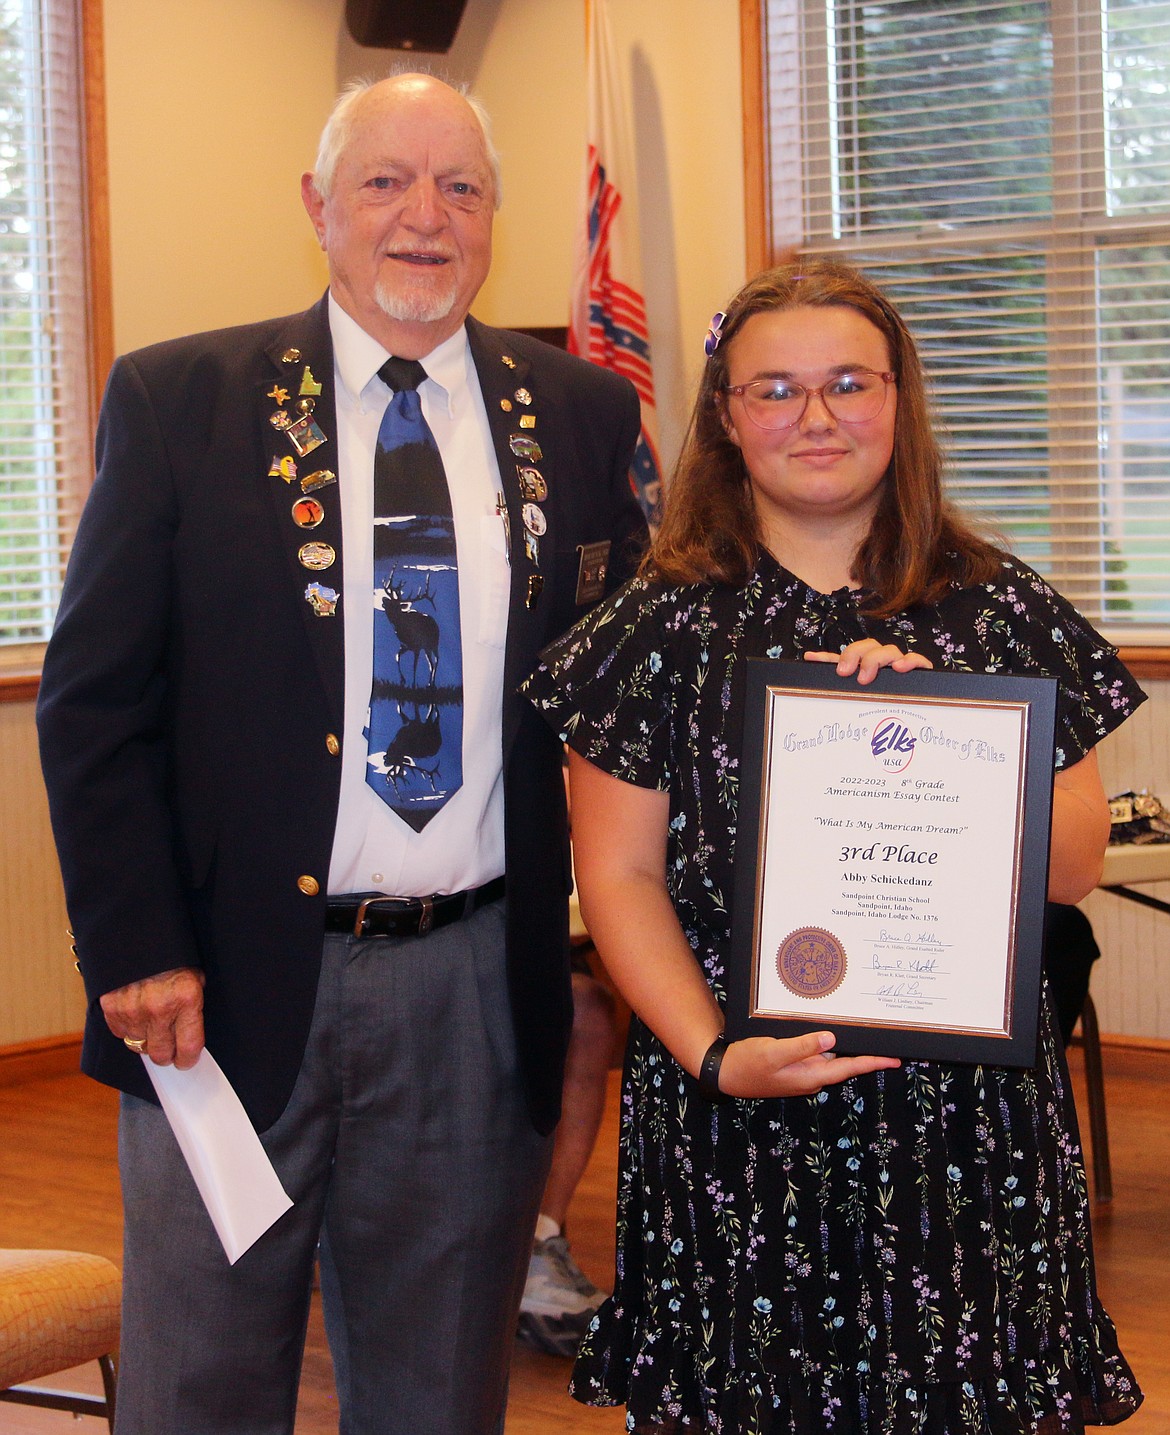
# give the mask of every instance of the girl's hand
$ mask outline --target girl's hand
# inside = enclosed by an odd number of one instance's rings
[[[805,1096],[815,1094],[826,1086],[880,1070],[898,1067],[901,1063],[895,1058],[861,1056],[837,1057],[831,1050],[836,1038],[830,1032],[816,1032],[792,1038],[751,1037],[731,1043],[725,1052],[719,1073],[719,1089],[729,1096],[750,1098]]]
[[[827,652],[806,652],[803,656],[806,661],[835,662],[838,675],[846,677],[856,673],[859,683],[863,685],[873,682],[879,669],[888,666],[901,673],[916,669],[929,669],[934,666],[925,655],[915,652],[908,653],[891,644],[882,644],[871,637],[848,644],[839,654]]]

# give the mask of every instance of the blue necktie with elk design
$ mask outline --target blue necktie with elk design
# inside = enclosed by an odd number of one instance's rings
[[[374,457],[373,513],[374,613],[372,686],[366,732],[368,747],[366,778],[373,791],[418,832],[462,785],[462,663],[456,543],[448,483],[438,447],[422,412],[418,386],[427,376],[420,362],[391,358],[378,371],[393,394],[381,421]]]

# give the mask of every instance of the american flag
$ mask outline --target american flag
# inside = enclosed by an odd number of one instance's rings
[[[651,354],[644,299],[641,290],[641,261],[632,183],[633,165],[626,111],[621,102],[617,67],[605,0],[586,0],[588,127],[584,206],[585,222],[579,234],[568,337],[569,350],[632,380],[641,401],[642,428],[631,472],[631,485],[652,524],[660,517],[662,482]]]

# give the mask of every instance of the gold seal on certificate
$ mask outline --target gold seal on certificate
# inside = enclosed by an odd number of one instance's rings
[[[730,1037],[825,1028],[835,1034],[839,1050],[901,1057],[1027,1066],[1036,1058],[1055,721],[1055,684],[1051,679],[944,671],[880,672],[872,684],[839,677],[829,664],[748,660],[726,1028]]]
[[[844,980],[847,965],[845,949],[833,934],[818,927],[805,927],[789,933],[780,946],[777,955],[777,972],[784,985],[796,996],[811,999],[831,994]]]

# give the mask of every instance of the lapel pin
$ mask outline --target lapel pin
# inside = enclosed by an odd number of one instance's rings
[[[541,462],[543,454],[538,442],[529,435],[517,433],[510,436],[509,445],[513,455],[531,462]]]
[[[534,468],[517,466],[517,472],[523,497],[530,502],[542,502],[548,497],[548,490],[547,485],[540,471]]]
[[[303,544],[298,552],[298,559],[304,567],[317,571],[322,571],[330,567],[336,559],[336,553],[333,547],[327,543],[314,541]]]
[[[533,429],[536,425],[536,418],[534,414],[520,414],[519,421],[520,427],[526,429]]]
[[[286,423],[278,426],[285,428],[286,434],[299,456],[303,457],[318,447],[327,442],[326,436],[311,417],[307,415],[291,426]]]
[[[317,527],[323,520],[325,515],[323,506],[317,500],[310,497],[301,497],[294,502],[291,510],[293,519],[298,527],[309,529]]]
[[[290,347],[284,351],[281,357],[282,363],[291,364],[298,362],[301,357],[301,352],[298,348]]]
[[[544,582],[543,576],[539,574],[533,574],[528,577],[525,603],[528,609],[532,609],[536,604],[543,590]]]
[[[306,586],[305,597],[312,607],[317,617],[329,617],[335,615],[339,595],[337,591],[315,582]]]
[[[320,395],[322,391],[322,384],[314,379],[310,365],[305,365],[298,391],[299,395],[315,397]]]
[[[532,394],[525,388],[521,387],[516,390],[513,397],[521,404],[526,406],[532,404]]]
[[[293,482],[297,476],[296,461],[291,455],[281,456],[274,455],[269,471],[269,476],[282,478],[287,484]]]
[[[288,390],[276,385],[266,396],[275,400],[278,405],[283,405],[286,401],[288,397]]]
[[[337,476],[333,471],[326,469],[316,471],[303,477],[300,485],[303,493],[310,493],[316,490],[337,483]]]

